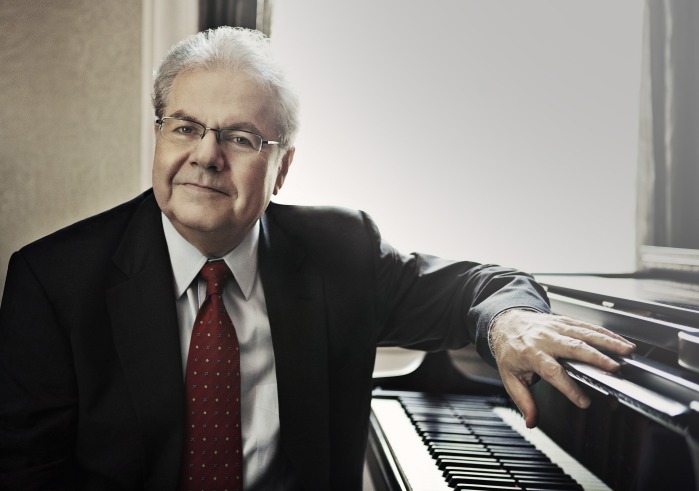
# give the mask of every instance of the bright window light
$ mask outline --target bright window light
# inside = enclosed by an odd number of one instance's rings
[[[278,203],[339,205],[366,210],[377,222],[384,236],[399,249],[508,265],[534,272],[626,272],[635,269],[635,201],[643,2],[632,0],[545,1],[439,0],[429,2],[406,0],[355,0],[348,2],[320,0],[276,1],[271,39],[290,70],[302,98],[302,130],[297,142],[296,158]]]

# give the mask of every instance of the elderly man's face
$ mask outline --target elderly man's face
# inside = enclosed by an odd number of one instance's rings
[[[153,168],[153,188],[156,199],[161,209],[181,235],[208,255],[222,255],[237,245],[264,210],[272,196],[281,188],[293,156],[293,149],[283,155],[279,146],[263,145],[260,153],[238,154],[228,151],[217,142],[215,132],[209,131],[196,146],[185,146],[163,139],[156,125],[156,145]],[[274,109],[268,91],[246,75],[227,71],[200,71],[181,72],[175,79],[163,115],[167,117],[181,117],[214,128],[239,128],[259,134],[266,140],[276,140],[280,137],[275,130]]]

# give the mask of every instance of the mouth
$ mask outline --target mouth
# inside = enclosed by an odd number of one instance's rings
[[[184,182],[182,183],[177,183],[185,189],[192,191],[201,193],[214,194],[222,194],[228,196],[229,194],[224,190],[218,187],[199,183]]]

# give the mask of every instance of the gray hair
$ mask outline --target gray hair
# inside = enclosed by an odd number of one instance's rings
[[[159,66],[154,71],[154,89],[152,99],[156,116],[161,118],[175,78],[180,73],[186,71],[224,69],[245,73],[268,89],[275,100],[276,124],[280,140],[285,149],[292,147],[299,127],[299,104],[297,95],[287,80],[284,70],[273,55],[269,39],[259,31],[225,26],[197,33],[175,44],[166,55]]]

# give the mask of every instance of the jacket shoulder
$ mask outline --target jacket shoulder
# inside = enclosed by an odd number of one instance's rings
[[[157,205],[150,190],[133,199],[96,215],[86,218],[56,231],[29,244],[20,249],[19,253],[32,262],[42,263],[46,260],[50,264],[77,256],[82,257],[91,257],[101,253],[110,254],[119,243],[133,216],[140,207],[149,205],[149,201],[153,200],[153,205],[157,210]]]
[[[345,249],[349,247],[357,247],[365,243],[378,244],[380,240],[378,229],[369,215],[363,211],[341,207],[319,206],[282,205],[271,203],[266,212],[267,218],[271,222],[295,242],[303,243],[313,248],[313,243],[320,247]]]

